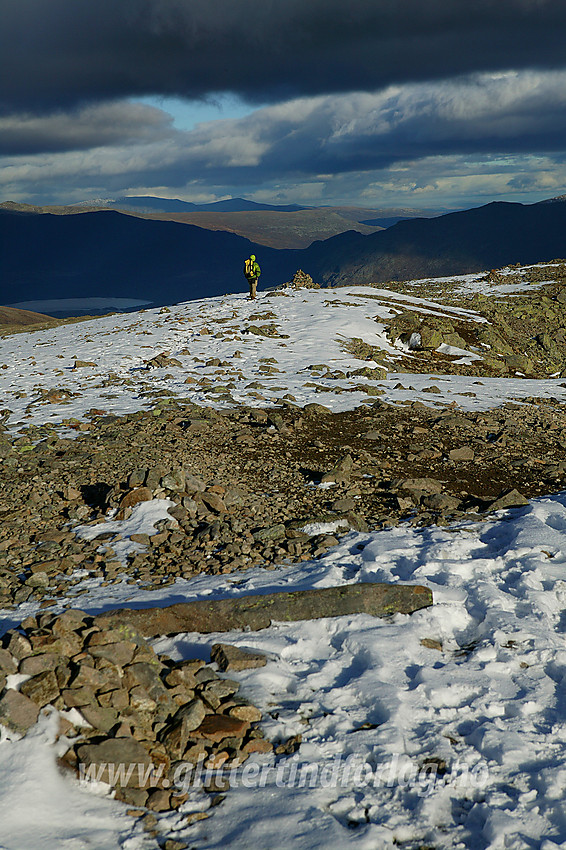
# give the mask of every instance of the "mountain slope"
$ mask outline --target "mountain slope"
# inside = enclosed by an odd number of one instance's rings
[[[5,849],[90,847],[141,850],[206,846],[209,850],[367,848],[557,848],[564,845],[564,586],[566,539],[564,409],[565,379],[541,380],[445,375],[434,357],[434,374],[413,375],[411,350],[393,346],[384,326],[405,308],[424,321],[482,323],[469,292],[514,311],[522,299],[564,326],[564,270],[553,265],[427,283],[439,293],[451,282],[449,302],[414,297],[411,283],[389,291],[367,287],[263,293],[253,305],[241,294],[73,324],[0,340],[0,553],[0,819]],[[264,622],[258,630],[198,635],[199,622],[155,629],[179,602],[233,611],[259,593],[267,603],[299,590],[325,595],[330,588],[361,600],[365,613],[315,618],[311,607],[302,621]],[[386,582],[397,600],[407,583],[434,603],[404,616],[375,617],[365,604],[374,582]],[[379,347],[408,361],[407,372],[387,375],[369,358]],[[206,667],[218,640],[233,648],[227,678]],[[108,632],[108,619],[127,606],[143,634],[161,634],[153,649],[131,630],[132,616],[120,613],[120,631]],[[197,711],[202,721],[189,738],[173,735],[179,717],[194,719]],[[112,769],[118,790],[103,789]],[[193,772],[196,751],[208,761]]]
[[[36,206],[10,202],[0,203],[0,211],[43,214],[72,215],[111,209],[138,217],[193,224],[207,229],[233,232],[260,244],[276,248],[304,248],[316,240],[326,239],[350,229],[368,234],[381,229],[381,225],[366,225],[361,220],[380,211],[353,207],[327,207],[307,208],[279,207],[266,204],[239,210],[237,204],[230,201],[207,205],[197,205],[179,201],[163,199],[163,204],[148,205],[122,204],[118,202],[104,202],[66,206]],[[221,211],[224,205],[227,211]]]
[[[468,273],[512,263],[532,263],[566,256],[566,203],[526,205],[495,202],[482,207],[429,219],[403,221],[384,231],[367,236],[349,232],[312,246],[304,252],[304,268],[319,279],[333,284],[369,282]]]
[[[70,216],[39,215],[4,212],[0,214],[0,245],[2,269],[0,288],[0,304],[33,300],[97,296],[134,297],[161,304],[231,292],[244,291],[247,287],[242,271],[244,259],[252,252],[261,257],[262,283],[272,285],[291,276],[296,267],[292,256],[253,243],[235,234],[208,231],[191,225],[140,219],[112,211],[102,211]]]

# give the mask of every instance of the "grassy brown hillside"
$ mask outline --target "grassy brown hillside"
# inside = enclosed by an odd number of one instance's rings
[[[358,219],[369,218],[380,211],[356,208],[333,208],[329,207],[288,212],[268,211],[211,212],[207,211],[171,212],[158,211],[154,212],[140,211],[123,208],[120,212],[137,218],[191,224],[208,230],[230,232],[244,237],[256,243],[275,248],[306,248],[314,241],[327,239],[338,234],[351,230],[367,235],[383,229],[379,226],[371,226],[359,223]],[[73,215],[105,209],[119,209],[114,206],[35,206],[13,202],[4,202],[0,208],[13,213],[49,214],[56,215]]]
[[[57,318],[44,314],[17,308],[13,308],[4,306],[0,306],[0,338],[13,334],[30,331],[35,331],[57,327],[61,325],[72,324],[99,318],[99,315],[88,315],[74,316],[63,318]],[[110,311],[107,315],[111,315]]]
[[[73,215],[107,208],[99,205],[88,206],[84,205],[79,206],[67,205],[42,206],[10,201],[0,202],[0,210],[12,213],[20,213],[37,215],[41,214],[64,215]]]
[[[58,323],[57,321],[46,315],[22,309],[0,306],[0,336],[7,332],[28,329],[32,329],[44,327],[50,327]]]
[[[327,239],[338,234],[351,230],[364,234],[374,233],[384,228],[361,224],[332,207],[294,212],[271,212],[261,211],[239,212],[215,212],[159,213],[148,214],[126,211],[129,215],[149,219],[174,221],[198,226],[205,229],[231,232],[247,238],[256,243],[275,248],[306,248],[314,241]]]

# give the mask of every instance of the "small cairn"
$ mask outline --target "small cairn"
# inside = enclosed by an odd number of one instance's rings
[[[2,638],[0,652],[0,723],[24,736],[34,725],[43,709],[59,712],[59,744],[68,744],[68,749],[59,761],[61,767],[73,770],[81,779],[102,781],[114,787],[116,799],[159,813],[177,809],[187,798],[187,766],[200,770],[199,777],[221,768],[227,771],[245,762],[252,753],[273,753],[274,747],[257,727],[262,716],[260,710],[237,695],[240,683],[220,676],[217,671],[241,670],[265,665],[265,656],[223,644],[213,645],[211,665],[197,659],[175,662],[166,656],[155,652],[142,635],[127,623],[109,629],[97,624],[96,618],[71,608],[58,616],[48,612],[26,618],[18,629],[11,629]],[[10,677],[17,673],[28,677],[13,687]],[[211,779],[210,787],[201,781],[200,787],[213,792],[220,790]]]
[[[301,269],[300,269],[295,272],[292,280],[283,285],[286,287],[291,288],[296,290],[301,288],[318,289],[320,288],[320,284],[314,282],[312,277]]]

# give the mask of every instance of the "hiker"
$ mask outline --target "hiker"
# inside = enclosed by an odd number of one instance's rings
[[[245,261],[244,270],[244,274],[249,283],[250,293],[250,298],[251,300],[255,299],[258,279],[261,273],[260,267],[256,260],[256,256],[252,253],[249,258]]]

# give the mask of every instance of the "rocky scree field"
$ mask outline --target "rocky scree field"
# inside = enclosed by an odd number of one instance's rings
[[[379,401],[368,407],[334,414],[315,403],[299,410],[292,406],[221,411],[173,402],[122,417],[94,416],[74,438],[46,437],[30,449],[29,436],[12,438],[4,432],[0,448],[3,458],[0,481],[3,496],[0,550],[3,556],[0,602],[7,607],[37,598],[45,608],[62,594],[80,601],[80,586],[87,574],[112,584],[127,579],[150,589],[174,583],[178,577],[226,573],[260,565],[269,567],[317,558],[338,542],[337,537],[351,529],[364,531],[390,527],[403,521],[420,526],[482,517],[488,511],[526,503],[527,498],[561,490],[566,473],[566,424],[562,405],[550,400],[531,400],[524,404],[507,403],[496,410],[470,413],[429,408],[418,402],[401,408]],[[132,532],[129,538],[139,549],[119,558],[124,538],[105,518],[111,510],[117,520],[128,520],[137,505],[156,500],[168,508],[152,534]]]

